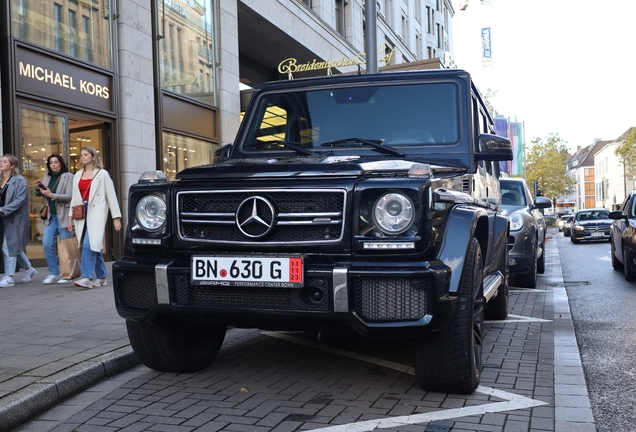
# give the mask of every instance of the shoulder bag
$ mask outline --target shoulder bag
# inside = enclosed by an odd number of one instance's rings
[[[80,219],[84,219],[86,216],[86,210],[88,193],[90,192],[90,184],[86,191],[87,196],[83,196],[83,203],[80,205],[76,205],[71,207],[72,220]],[[101,169],[101,167],[97,172],[92,178],[90,183],[92,184],[92,181]]]

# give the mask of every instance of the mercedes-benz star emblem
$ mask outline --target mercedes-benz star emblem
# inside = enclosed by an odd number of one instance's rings
[[[240,231],[246,236],[254,238],[259,238],[265,236],[271,231],[275,224],[275,213],[274,208],[268,200],[259,196],[253,196],[244,200],[238,207],[236,214],[236,223]]]

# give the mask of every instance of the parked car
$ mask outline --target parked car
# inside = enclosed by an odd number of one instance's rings
[[[560,217],[557,222],[558,230],[563,233],[566,223],[572,220],[573,219],[573,215],[568,214]]]
[[[500,180],[501,204],[510,222],[510,230],[508,246],[509,252],[509,269],[512,280],[511,284],[515,284],[522,287],[533,288],[537,286],[537,273],[542,274],[545,269],[545,245],[546,225],[544,216],[538,209],[551,207],[551,200],[544,197],[538,197],[534,201],[525,180],[518,178],[506,178]]]
[[[609,217],[609,212],[606,208],[581,209],[576,212],[570,228],[570,238],[571,242],[577,244],[582,241],[587,241],[610,240],[610,228],[612,221]]]
[[[499,204],[499,161],[513,159],[512,146],[508,139],[494,135],[494,123],[468,72],[455,69],[369,74],[354,74],[263,83],[255,88],[235,142],[217,154],[218,164],[187,167],[173,182],[152,171],[129,189],[129,216],[124,257],[112,266],[116,307],[126,324],[132,348],[146,366],[161,371],[192,372],[209,366],[221,347],[228,326],[278,331],[306,331],[322,335],[347,329],[357,331],[360,337],[408,337],[413,346],[415,376],[422,387],[430,391],[470,393],[478,387],[481,374],[484,319],[504,319],[508,313],[508,220]]]
[[[636,254],[636,236],[634,235],[636,228],[636,191],[632,191],[626,198],[622,206],[620,211],[614,211],[609,213],[609,218],[613,220],[610,230],[611,258],[612,267],[617,270],[623,270],[624,276],[627,281],[632,281],[636,280],[636,264],[635,260]]]

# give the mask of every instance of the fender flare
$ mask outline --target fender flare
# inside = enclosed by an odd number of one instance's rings
[[[468,239],[476,237],[480,243],[484,257],[487,252],[488,242],[488,215],[486,209],[466,206],[456,206],[450,210],[444,229],[442,236],[442,243],[437,258],[451,269],[449,288],[449,293],[456,293],[458,289],[463,268],[469,244]]]

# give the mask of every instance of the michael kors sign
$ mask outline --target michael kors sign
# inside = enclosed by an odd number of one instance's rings
[[[16,89],[20,92],[37,95],[89,109],[113,113],[112,90],[113,77],[104,73],[99,72],[34,51],[18,45],[16,49]]]

